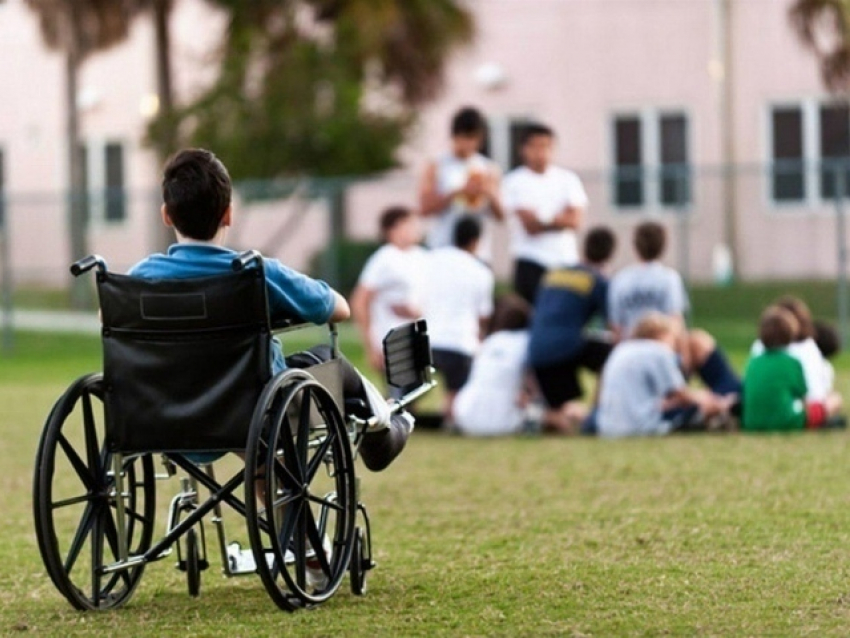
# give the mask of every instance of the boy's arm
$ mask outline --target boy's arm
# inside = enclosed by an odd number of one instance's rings
[[[419,194],[419,203],[420,213],[424,216],[436,215],[444,210],[450,205],[452,201],[463,189],[459,189],[442,195],[438,192],[437,181],[437,168],[435,162],[430,162],[425,168],[420,185]]]

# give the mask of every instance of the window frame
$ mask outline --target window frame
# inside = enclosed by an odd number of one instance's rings
[[[689,214],[693,211],[695,198],[694,171],[694,141],[693,124],[694,118],[691,109],[683,106],[660,106],[614,110],[609,117],[607,131],[609,138],[609,157],[611,161],[609,188],[609,205],[615,212],[626,214],[652,211],[657,213],[674,215]],[[642,186],[643,198],[641,204],[622,204],[617,201],[618,168],[617,159],[617,138],[616,129],[618,121],[626,118],[638,120],[640,126],[641,146],[640,178]],[[687,176],[687,185],[685,201],[681,204],[663,202],[663,192],[664,166],[661,162],[662,150],[661,127],[662,117],[681,116],[685,124],[684,138],[685,160],[683,165]]]

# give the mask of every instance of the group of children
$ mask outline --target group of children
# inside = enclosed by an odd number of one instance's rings
[[[579,265],[550,269],[542,279],[533,307],[514,293],[497,300],[487,333],[472,360],[469,375],[458,391],[449,416],[456,430],[469,435],[503,435],[534,427],[553,432],[596,434],[603,436],[661,435],[676,431],[744,429],[752,432],[825,427],[840,423],[841,397],[833,390],[833,370],[827,359],[839,349],[837,334],[828,325],[818,324],[820,349],[815,339],[816,325],[803,301],[785,296],[765,311],[742,379],[734,370],[713,337],[703,330],[688,329],[685,319],[689,301],[680,275],[660,262],[667,241],[664,227],[652,221],[637,225],[633,239],[638,262],[620,270],[609,280],[606,271],[616,245],[613,232],[601,226],[590,230],[584,239],[583,260]],[[599,375],[596,389],[588,404],[583,403],[582,369]],[[690,379],[699,378],[702,387],[695,387]]]

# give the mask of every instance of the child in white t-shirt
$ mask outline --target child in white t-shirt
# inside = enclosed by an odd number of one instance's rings
[[[372,255],[365,265],[351,299],[351,305],[354,319],[360,330],[370,364],[378,371],[383,367],[382,341],[392,328],[422,316],[422,290],[421,279],[423,275],[425,251],[418,245],[421,238],[418,220],[410,209],[398,205],[387,209],[381,216],[380,228],[385,244]]]
[[[493,310],[494,277],[492,271],[475,256],[482,232],[481,222],[472,215],[460,218],[454,228],[454,245],[431,250],[426,257],[426,274],[423,283],[425,311],[435,369],[443,375],[445,392],[444,417],[451,420],[453,402],[456,394],[467,381],[475,353],[478,349],[485,324]]]
[[[528,348],[528,328],[531,308],[523,299],[515,295],[505,295],[497,301],[490,328],[490,333],[484,340],[474,359],[468,381],[457,395],[454,404],[454,424],[463,435],[490,436],[515,434],[521,430],[525,414],[525,405],[528,398],[526,390],[526,360]]]

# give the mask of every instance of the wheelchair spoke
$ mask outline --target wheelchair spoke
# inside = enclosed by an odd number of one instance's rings
[[[291,505],[287,507],[283,511],[283,522],[280,531],[277,536],[278,541],[282,554],[289,548],[290,540],[292,539],[295,523],[299,512],[303,504],[298,501],[293,501]]]
[[[80,524],[69,548],[64,567],[66,574],[71,572],[82,549],[86,538],[90,532],[95,521],[95,512],[98,507],[97,503],[91,502],[87,506],[81,519]]]
[[[70,498],[55,502],[51,503],[51,509],[55,510],[65,507],[85,502],[91,502],[94,498],[92,494],[86,494],[79,496]]]
[[[309,507],[305,508],[306,518],[305,524],[308,539],[315,552],[315,557],[318,562],[323,573],[329,576],[331,571],[327,556],[324,551],[323,542],[316,523],[315,518],[311,509]]]
[[[111,515],[106,517],[106,537],[110,547],[113,557],[116,562],[121,560],[121,556],[118,533],[114,520]],[[126,587],[131,587],[131,583],[129,574],[127,570],[121,570],[115,573],[105,589],[107,591],[111,590],[114,586],[118,578],[122,579]]]
[[[286,486],[299,486],[301,482],[290,470],[286,460],[292,456],[288,457],[284,451],[284,459],[274,459],[273,467],[274,471],[274,476]]]
[[[103,561],[104,512],[102,508],[98,508],[97,514],[95,518],[95,524],[92,533],[92,560],[91,564],[92,586],[92,601],[95,607],[98,607],[101,596],[101,589],[102,575],[100,571]]]
[[[309,462],[307,470],[306,482],[311,483],[333,442],[335,437],[334,433],[330,433],[323,438],[318,448]]]
[[[307,498],[311,502],[315,503],[323,507],[334,510],[343,514],[347,509],[335,499],[329,500],[324,498],[320,498],[311,494],[309,494]]]
[[[307,459],[310,431],[310,418],[313,399],[310,387],[305,387],[302,395],[298,425],[297,438],[297,449],[299,462]],[[302,471],[307,469],[302,466]]]
[[[60,433],[57,438],[58,441],[75,471],[87,489],[91,491],[96,491],[96,478],[82,460],[64,436]]]
[[[301,483],[301,476],[303,476],[303,470],[292,439],[291,428],[281,428],[279,439],[283,448],[283,455],[286,466],[286,470],[294,480],[296,484]],[[282,408],[286,406],[280,406],[274,420],[277,421],[282,418],[288,426],[289,420],[284,411],[281,415]]]
[[[304,506],[299,508],[296,525],[296,534],[294,539],[295,547],[295,551],[296,581],[300,589],[306,589],[306,526],[306,522],[305,509],[309,511],[309,507]]]
[[[284,507],[294,502],[299,498],[299,494],[294,491],[287,491],[284,496],[274,501],[273,505],[276,509]]]
[[[97,477],[100,473],[101,465],[102,460],[100,456],[100,452],[90,393],[82,393],[83,418],[86,452],[89,467]]]

